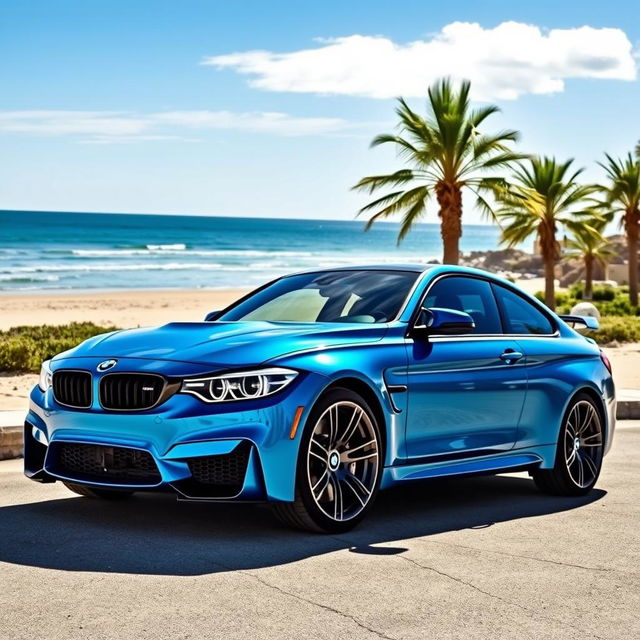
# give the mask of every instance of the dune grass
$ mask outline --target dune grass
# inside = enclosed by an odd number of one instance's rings
[[[51,325],[23,326],[15,327],[5,331],[0,331],[0,372],[30,372],[35,373],[39,372],[41,363],[56,354],[69,349],[89,338],[99,334],[115,330],[115,327],[103,327],[90,322],[74,323],[64,325]]]
[[[609,316],[600,319],[600,329],[595,332],[588,332],[586,335],[595,339],[598,344],[607,345],[618,343],[640,342],[640,317],[634,316]]]

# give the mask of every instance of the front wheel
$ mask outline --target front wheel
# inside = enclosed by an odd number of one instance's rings
[[[95,499],[116,500],[125,500],[131,497],[134,492],[125,490],[114,490],[90,487],[89,486],[68,482],[63,482],[64,485],[71,491],[81,496]]]
[[[296,476],[296,500],[291,503],[282,502],[273,504],[275,515],[287,525],[316,532],[333,533],[345,532],[355,526],[371,507],[379,489],[383,457],[381,447],[380,428],[373,413],[363,398],[354,392],[346,389],[334,389],[322,397],[310,413],[301,439]]]
[[[601,416],[591,397],[584,393],[579,393],[573,400],[564,417],[557,446],[555,464],[552,469],[538,469],[532,472],[534,481],[540,490],[551,495],[578,496],[587,494],[594,486],[600,473],[604,452],[604,434]]]

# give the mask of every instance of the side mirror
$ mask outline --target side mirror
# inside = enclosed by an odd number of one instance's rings
[[[212,311],[206,314],[204,321],[207,322],[214,321],[220,313],[220,312],[221,311],[217,310],[216,311]]]
[[[417,320],[411,331],[412,335],[458,335],[471,333],[475,328],[475,324],[473,318],[466,312],[451,309],[439,308],[427,308],[423,307],[421,310]]]

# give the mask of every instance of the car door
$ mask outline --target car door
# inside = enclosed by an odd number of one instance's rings
[[[543,306],[527,299],[520,292],[493,282],[493,289],[503,321],[505,333],[512,335],[517,340],[526,359],[528,384],[527,396],[518,428],[517,443],[518,448],[543,444],[555,444],[562,412],[572,392],[572,386],[567,384],[566,373],[578,359],[585,358],[584,353],[564,340],[560,339],[555,321]]]
[[[469,335],[407,337],[408,371],[407,381],[408,403],[406,433],[407,454],[410,459],[424,458],[447,459],[511,449],[516,441],[517,429],[527,390],[527,379],[525,359],[517,342],[503,334],[501,319],[490,283],[479,277],[452,275],[438,278],[429,288],[421,306],[453,309],[467,312],[473,317],[477,328]]]

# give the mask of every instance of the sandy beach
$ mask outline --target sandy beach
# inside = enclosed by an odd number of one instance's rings
[[[225,289],[221,290],[174,290],[136,291],[60,294],[49,293],[0,296],[0,329],[5,330],[19,325],[61,324],[74,322],[90,321],[100,325],[124,328],[159,325],[174,321],[200,321],[210,311],[223,308],[246,293],[248,289]],[[33,374],[20,375],[0,373],[0,410],[15,410],[26,409],[28,393],[37,381],[37,376]]]
[[[245,294],[248,290],[239,288],[220,290],[180,290],[136,291],[60,294],[49,293],[0,296],[0,330],[21,325],[50,324],[62,324],[74,321],[91,321],[98,324],[123,328],[158,325],[173,321],[199,321],[210,311],[222,308]],[[640,344],[627,344],[619,347],[605,349],[613,364],[614,376],[618,388],[640,388]],[[17,375],[0,373],[0,410],[13,410],[26,409],[28,393],[37,381],[37,376],[32,374]],[[536,283],[525,281],[519,284],[528,284],[527,290],[535,289]]]
[[[147,291],[129,290],[116,292],[15,294],[0,296],[0,330],[22,325],[63,324],[74,322],[90,321],[100,325],[124,328],[158,325],[173,321],[201,321],[209,311],[223,308],[246,293],[247,288],[213,290],[161,290]]]
[[[43,293],[31,294],[0,294],[0,331],[22,325],[59,324],[88,321],[101,325],[123,328],[158,325],[174,321],[199,321],[210,311],[223,308],[247,293],[250,288],[232,288],[209,290],[128,290],[108,292]],[[518,286],[532,294],[544,287],[542,278],[517,281]]]

